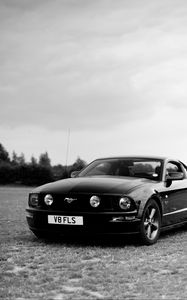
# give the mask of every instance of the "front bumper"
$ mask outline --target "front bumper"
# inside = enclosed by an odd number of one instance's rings
[[[26,209],[27,214],[26,217],[28,225],[31,231],[36,232],[43,232],[56,233],[60,235],[73,234],[71,235],[79,234],[83,235],[88,234],[126,234],[139,233],[140,219],[136,218],[136,214],[132,212],[129,213],[125,212],[77,212],[53,211],[40,210],[31,208]],[[75,216],[82,216],[84,221],[82,225],[70,225],[48,224],[48,215]]]

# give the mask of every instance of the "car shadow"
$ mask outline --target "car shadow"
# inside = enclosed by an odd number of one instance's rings
[[[62,242],[69,246],[88,246],[109,247],[122,247],[129,246],[138,247],[143,246],[143,245],[140,238],[138,234],[125,235],[121,234],[117,234],[113,235],[109,235],[77,237],[78,236],[72,237],[62,237],[60,242],[59,238],[54,238],[56,239],[51,242],[58,243],[62,243]],[[183,225],[183,226],[170,230],[165,231],[161,233],[158,242],[161,241],[168,241],[166,240],[173,242],[173,238],[178,238],[186,232],[187,226]]]
[[[183,224],[185,225],[168,230],[163,231],[160,236],[159,239],[164,240],[164,239],[173,238],[185,233],[187,230],[187,224]]]
[[[92,247],[96,246],[97,247],[121,247],[130,246],[137,247],[142,246],[141,240],[137,234],[125,235],[121,234],[109,235],[93,235],[79,236],[75,235],[67,236],[57,236],[53,235],[52,237],[49,236],[45,238],[38,238],[32,233],[28,231],[27,233],[21,235],[17,235],[16,238],[17,241],[37,244],[58,245],[65,245],[69,247],[84,247],[88,246]],[[186,232],[187,226],[185,225],[178,228],[173,229],[162,232],[159,238],[159,241],[172,240],[180,235],[182,235]]]
[[[137,235],[124,235],[120,234],[122,235],[101,235],[93,236],[95,235],[85,236],[59,236],[57,237],[53,236],[53,238],[48,238],[38,239],[38,238],[34,236],[32,237],[34,242],[43,242],[49,245],[64,245],[68,247],[105,247],[103,248],[109,247],[113,248],[114,247],[119,247],[132,246],[134,247],[142,245]]]

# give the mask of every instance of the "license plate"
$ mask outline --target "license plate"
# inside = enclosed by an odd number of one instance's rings
[[[48,215],[48,224],[52,224],[69,225],[83,225],[83,217],[81,216],[69,216],[53,215]]]

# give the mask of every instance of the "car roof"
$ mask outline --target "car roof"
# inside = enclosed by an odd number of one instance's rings
[[[139,155],[136,155],[132,156],[115,156],[107,157],[97,158],[96,160],[114,159],[140,159],[155,160],[160,160],[164,161],[168,160],[173,161],[178,161],[180,160],[164,156],[147,156]]]

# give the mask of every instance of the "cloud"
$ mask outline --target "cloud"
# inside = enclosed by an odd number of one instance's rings
[[[54,130],[65,130],[70,127],[77,130],[94,129],[106,129],[121,124],[149,118],[155,114],[158,108],[181,105],[185,106],[187,58],[186,53],[187,43],[185,38],[186,34],[186,19],[185,14],[187,6],[182,0],[178,6],[174,1],[157,2],[151,1],[138,2],[140,1],[117,1],[79,1],[79,5],[74,1],[33,1],[31,6],[31,1],[7,1],[2,6],[2,25],[0,31],[2,41],[0,51],[0,63],[1,67],[0,76],[0,97],[1,101],[0,124],[5,127],[19,127],[33,125]]]
[[[151,0],[116,0],[57,0],[53,1],[43,0],[1,0],[0,5],[0,131],[1,141],[10,153],[14,150],[18,153],[24,152],[28,161],[32,154],[38,157],[40,153],[48,151],[53,163],[66,163],[67,131],[71,129],[69,160],[73,163],[78,155],[88,161],[102,156],[138,154],[171,155],[186,160],[186,146],[185,136],[187,128],[186,119],[187,107],[186,103],[187,53],[186,31],[187,25],[187,7],[186,0]]]

